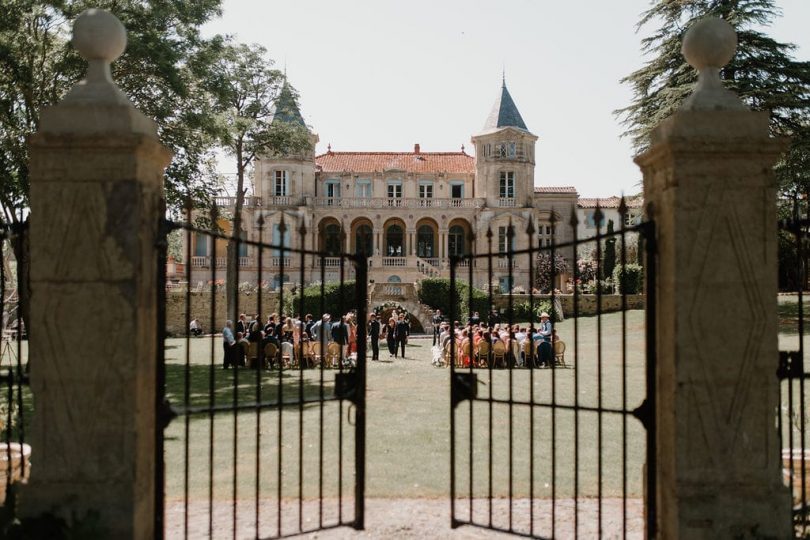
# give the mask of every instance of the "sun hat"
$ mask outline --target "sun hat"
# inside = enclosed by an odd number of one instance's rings
[[[543,312],[540,314],[540,318],[550,318],[549,314],[547,312]]]

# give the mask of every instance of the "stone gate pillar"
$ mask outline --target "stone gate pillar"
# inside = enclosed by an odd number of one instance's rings
[[[42,112],[39,132],[30,138],[31,226],[31,287],[32,291],[30,337],[31,383],[36,408],[32,422],[32,472],[29,484],[21,496],[22,514],[31,516],[54,511],[70,520],[71,512],[81,517],[89,510],[98,511],[109,538],[153,538],[155,483],[157,256],[155,245],[159,217],[162,212],[162,177],[171,155],[158,141],[155,124],[137,111],[110,78],[110,64],[126,47],[126,33],[119,20],[106,11],[91,9],[79,16],[74,24],[73,45],[89,63],[86,79],[75,86],[62,102]]]
[[[736,35],[730,25],[719,19],[702,19],[685,35],[682,50],[688,62],[699,70],[699,83],[682,108],[653,131],[650,148],[636,159],[644,174],[644,192],[656,224],[658,240],[657,312],[657,481],[658,537],[691,539],[730,538],[790,538],[791,496],[781,480],[780,452],[775,424],[778,411],[776,294],[777,290],[776,227],[776,185],[772,169],[785,144],[768,136],[769,113],[749,111],[734,93],[724,88],[718,74],[736,50]]]

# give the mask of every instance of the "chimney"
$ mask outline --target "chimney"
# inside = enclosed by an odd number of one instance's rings
[[[414,148],[414,152],[415,154],[419,154],[420,152],[420,147],[419,143],[415,143]]]

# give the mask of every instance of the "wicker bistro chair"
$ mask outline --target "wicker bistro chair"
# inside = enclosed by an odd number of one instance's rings
[[[253,369],[257,369],[259,365],[259,342],[251,342],[248,347],[247,356],[247,364],[248,368]]]
[[[331,342],[327,347],[327,351],[325,357],[326,365],[329,367],[336,368],[339,366],[341,353],[341,345],[336,342]]]
[[[282,364],[286,367],[296,367],[296,358],[294,352],[293,344],[285,341],[281,343],[281,354]]]
[[[488,367],[488,363],[490,356],[491,348],[490,344],[482,339],[479,341],[476,354],[477,362],[477,366],[484,368]]]
[[[471,340],[467,339],[461,344],[460,350],[457,349],[456,367],[469,367],[464,364],[467,363],[472,362],[471,349]]]
[[[272,367],[277,360],[279,351],[277,346],[273,343],[267,343],[264,348],[264,368]]]
[[[315,344],[309,341],[300,342],[296,349],[303,358],[304,366],[309,368],[313,368],[318,365],[319,360],[316,356],[313,345]]]
[[[492,355],[493,367],[504,367],[506,364],[506,354],[507,350],[504,342],[499,340],[495,342],[492,348]]]
[[[535,360],[536,348],[534,347],[534,343],[531,337],[527,337],[524,341],[522,345],[523,363],[525,367],[533,367],[535,364]]]
[[[320,341],[311,341],[310,348],[310,352],[314,362],[314,365],[320,365],[323,360],[323,355]]]
[[[442,355],[442,365],[446,368],[450,367],[452,361],[451,354],[451,343],[449,339],[443,348]]]
[[[553,345],[554,357],[554,362],[556,366],[568,367],[565,360],[566,343],[558,339]]]

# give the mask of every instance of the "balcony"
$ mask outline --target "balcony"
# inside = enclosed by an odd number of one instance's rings
[[[405,267],[407,263],[406,257],[382,257],[382,267]]]
[[[191,264],[192,268],[210,268],[211,264],[211,257],[205,256],[193,256],[191,259]],[[239,257],[239,267],[248,267],[254,264],[252,257]],[[225,268],[227,265],[227,257],[215,257],[215,264],[216,268]]]
[[[509,269],[509,257],[498,257],[497,262],[497,267],[500,269]],[[516,260],[512,258],[512,266],[513,270],[518,268],[518,264]]]
[[[231,208],[236,206],[236,197],[222,196],[218,196],[214,198],[214,200],[217,207],[226,208]],[[248,208],[253,208],[262,207],[262,201],[261,197],[244,196],[243,201],[243,207]]]
[[[449,208],[482,208],[484,203],[483,199],[439,198],[346,198],[316,197],[311,199],[311,204],[316,207],[337,207],[349,209],[354,208],[372,208],[376,209],[395,208],[407,208],[411,209],[428,208],[444,209]]]
[[[517,206],[516,201],[516,199],[512,198],[501,198],[499,199],[498,200],[498,206],[501,207],[515,207]]]

